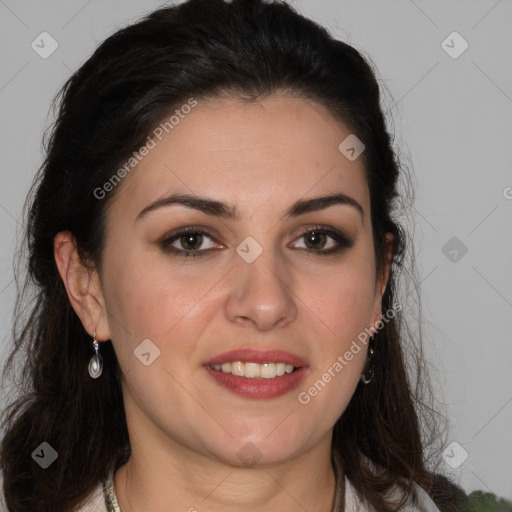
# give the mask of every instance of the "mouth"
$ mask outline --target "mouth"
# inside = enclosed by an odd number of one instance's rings
[[[260,351],[246,349],[227,352],[207,361],[203,366],[216,383],[235,394],[247,398],[273,398],[287,393],[298,386],[308,372],[308,368],[306,362],[298,356],[280,350]]]
[[[260,364],[259,363],[251,362],[234,361],[221,364],[208,365],[210,369],[224,373],[252,379],[271,379],[289,374],[298,369],[298,367],[282,362],[272,362]]]

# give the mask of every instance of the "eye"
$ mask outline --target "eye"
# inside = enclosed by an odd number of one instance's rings
[[[326,255],[336,253],[345,248],[353,247],[353,240],[342,232],[332,228],[327,228],[320,226],[315,226],[302,233],[298,238],[304,240],[304,244],[303,248],[309,253],[316,253],[319,255]],[[296,242],[293,247],[297,247]]]
[[[166,252],[170,252],[176,255],[186,257],[191,257],[202,256],[214,247],[204,247],[205,240],[215,241],[211,235],[194,227],[190,227],[181,230],[171,236],[166,238],[159,243],[160,247]],[[222,246],[219,243],[220,249]]]
[[[186,257],[192,257],[203,256],[214,250],[224,248],[210,234],[195,227],[191,226],[183,229],[161,240],[159,244],[163,251],[179,256]],[[328,228],[320,226],[314,226],[303,232],[298,239],[303,239],[304,243],[302,247],[295,242],[291,247],[302,249],[309,253],[314,253],[318,255],[324,255],[333,254],[338,252],[345,248],[353,247],[353,239],[340,231],[333,228]],[[210,240],[210,246],[204,246],[205,242]]]

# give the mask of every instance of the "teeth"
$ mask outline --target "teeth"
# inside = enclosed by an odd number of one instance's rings
[[[286,373],[290,373],[294,370],[294,366],[280,362],[274,363],[265,363],[261,364],[250,362],[245,362],[235,361],[235,362],[211,365],[209,366],[217,371],[221,371],[224,373],[232,373],[233,375],[242,376],[248,378],[257,378],[270,379],[278,376],[282,376]]]
[[[275,378],[277,375],[276,364],[274,363],[265,363],[267,364],[262,364],[260,370],[260,377],[263,378]]]
[[[260,365],[256,363],[245,363],[245,372],[244,376],[248,378],[259,378],[260,376]],[[242,365],[242,363],[239,364]]]
[[[233,363],[227,363],[227,369],[226,369],[223,364],[222,371],[225,373],[231,373],[238,376],[244,376],[245,374],[245,369],[244,365],[240,362],[235,362]]]

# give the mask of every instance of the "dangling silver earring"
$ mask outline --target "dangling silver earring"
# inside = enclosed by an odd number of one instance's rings
[[[93,347],[95,351],[94,355],[90,359],[88,367],[89,375],[94,379],[98,378],[102,374],[103,366],[102,356],[98,353],[99,345],[96,339],[96,330],[93,336]]]
[[[369,340],[369,346],[368,351],[367,360],[364,371],[361,375],[360,379],[365,385],[370,383],[374,377],[374,370],[372,362],[373,357],[374,353],[374,337],[373,333]]]

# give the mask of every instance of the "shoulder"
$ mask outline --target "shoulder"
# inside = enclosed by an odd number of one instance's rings
[[[429,495],[423,488],[418,485],[414,483],[413,485],[416,491],[418,499],[418,503],[415,505],[409,502],[405,508],[404,507],[404,512],[440,512],[439,508],[436,505],[432,499]]]
[[[75,512],[108,512],[105,501],[104,494],[103,484],[99,483],[95,490],[91,493],[85,502],[83,506],[76,510]]]
[[[100,483],[92,493],[88,497],[82,506],[74,512],[108,512],[107,509],[104,498],[103,485]],[[8,512],[7,506],[5,502],[5,498],[3,490],[3,475],[0,470],[0,512]]]
[[[417,495],[417,504],[413,503],[410,497],[405,506],[401,510],[401,512],[440,512],[440,511],[428,494],[418,485],[414,483],[413,485]],[[350,483],[347,479],[346,481],[345,502],[345,512],[374,512],[361,502]],[[398,500],[400,493],[398,488],[395,488],[390,494],[390,498]]]
[[[7,507],[5,501],[5,496],[3,490],[3,473],[4,472],[0,471],[0,512],[7,512]]]

